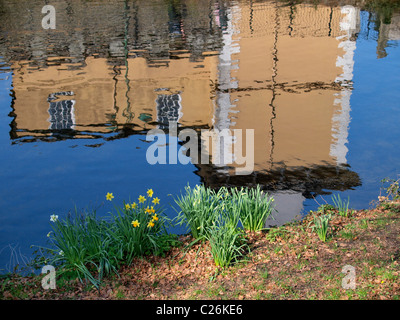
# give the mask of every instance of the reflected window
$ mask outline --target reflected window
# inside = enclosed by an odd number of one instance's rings
[[[182,115],[181,108],[182,110],[181,101],[181,96],[178,94],[159,94],[156,100],[157,112],[157,120],[160,129],[168,129],[168,122],[178,122]]]
[[[72,96],[75,94],[69,91],[67,92],[61,92],[53,93],[48,97],[49,107],[48,112],[50,116],[49,120],[50,124],[49,129],[56,130],[73,129],[75,124],[75,119],[74,110],[75,100],[69,99],[64,99],[60,100],[59,97],[66,96]]]

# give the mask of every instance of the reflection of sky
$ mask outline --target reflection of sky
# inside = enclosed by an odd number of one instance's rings
[[[377,45],[377,35],[372,23],[368,27],[368,13],[361,12],[361,33],[357,40],[355,54],[354,75],[353,79],[354,87],[350,101],[351,109],[350,113],[351,119],[349,128],[347,161],[353,171],[360,176],[362,185],[354,190],[349,190],[340,194],[345,200],[349,195],[351,207],[358,209],[367,208],[372,200],[377,200],[380,191],[381,181],[384,177],[396,178],[400,171],[400,142],[398,138],[400,133],[400,58],[399,41],[389,41],[386,50],[388,54],[385,58],[377,59],[376,49]],[[305,203],[305,211],[307,212],[316,206],[316,202],[308,199]],[[327,202],[332,203],[331,196],[323,196]],[[319,197],[318,202],[324,204],[323,200]]]
[[[12,88],[12,75],[9,68],[8,68],[2,63],[2,59],[0,56],[0,118],[1,116],[0,125],[0,150],[2,151],[2,155],[4,155],[4,151],[5,145],[9,144],[9,128],[10,118],[7,117],[9,112],[11,111],[10,107],[11,101],[10,91]]]

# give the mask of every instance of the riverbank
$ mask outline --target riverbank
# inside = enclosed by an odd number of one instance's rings
[[[310,213],[303,221],[290,224],[277,228],[272,228],[265,232],[247,233],[246,237],[251,251],[237,263],[223,270],[216,270],[207,242],[199,243],[187,248],[192,239],[189,235],[180,237],[180,245],[169,250],[164,257],[154,257],[136,258],[130,266],[120,270],[120,275],[105,279],[98,291],[93,285],[80,283],[78,280],[58,279],[56,289],[44,290],[41,285],[42,275],[25,277],[13,275],[1,279],[0,299],[113,299],[210,299],[214,300],[225,299],[318,299],[400,299],[399,279],[400,271],[400,202],[379,202],[373,209],[353,211],[349,218],[330,212],[332,216],[327,240],[323,242],[309,226],[314,216]],[[345,266],[354,272],[353,281],[347,282],[342,279],[351,279],[352,274],[342,274]],[[321,211],[313,213],[317,216],[327,213]]]

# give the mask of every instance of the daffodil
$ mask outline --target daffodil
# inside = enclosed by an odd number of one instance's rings
[[[156,213],[152,218],[154,221],[158,221],[159,219]]]
[[[50,216],[50,221],[55,222],[58,220],[58,215],[54,215],[54,214]]]
[[[155,210],[153,206],[149,207],[148,206],[145,210],[146,213],[150,214],[154,214],[155,212]]]
[[[152,197],[154,192],[153,191],[152,189],[148,189],[147,193],[148,197]]]
[[[134,229],[135,228],[140,226],[140,222],[139,224],[138,220],[135,220],[134,222],[133,220],[131,224],[133,225]]]
[[[155,197],[152,202],[154,205],[155,203],[155,205],[160,203],[160,199],[157,197]]]
[[[154,227],[154,225],[155,225],[153,221],[150,221],[147,226],[150,228]]]
[[[144,203],[146,199],[144,196],[140,195],[138,199],[139,203]]]
[[[134,201],[131,205],[131,208],[134,209],[135,209],[137,205]]]
[[[111,201],[112,201],[113,197],[114,199],[113,193],[109,193],[109,191],[106,196],[106,200]]]
[[[125,204],[125,208],[126,210],[130,210],[131,206],[129,204]]]

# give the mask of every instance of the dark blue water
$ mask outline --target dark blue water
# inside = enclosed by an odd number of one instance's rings
[[[75,139],[52,142],[13,143],[9,135],[12,118],[13,71],[4,66],[0,74],[0,232],[0,269],[7,272],[24,257],[30,258],[31,245],[46,245],[46,235],[50,230],[50,215],[57,214],[61,217],[76,208],[96,209],[99,215],[105,215],[111,210],[113,204],[105,200],[106,192],[112,192],[115,197],[113,202],[119,203],[130,198],[133,202],[141,194],[151,187],[165,206],[167,214],[171,217],[175,216],[173,197],[179,194],[188,183],[192,186],[201,182],[194,165],[148,165],[145,155],[148,145],[143,134],[130,135],[126,138],[107,141],[99,148],[87,147],[94,142],[83,139]],[[387,56],[377,58],[377,44],[378,34],[368,12],[360,11],[360,33],[357,39],[354,54],[353,87],[350,103],[351,108],[350,115],[351,119],[348,131],[347,162],[353,172],[357,173],[361,181],[360,186],[339,193],[342,198],[350,197],[350,206],[355,209],[368,208],[380,193],[381,181],[384,177],[397,178],[400,173],[400,40],[389,40],[385,49]],[[331,195],[324,195],[311,199],[305,199],[300,214],[307,213],[326,201],[331,203]],[[183,229],[177,228],[170,231],[180,233]]]

